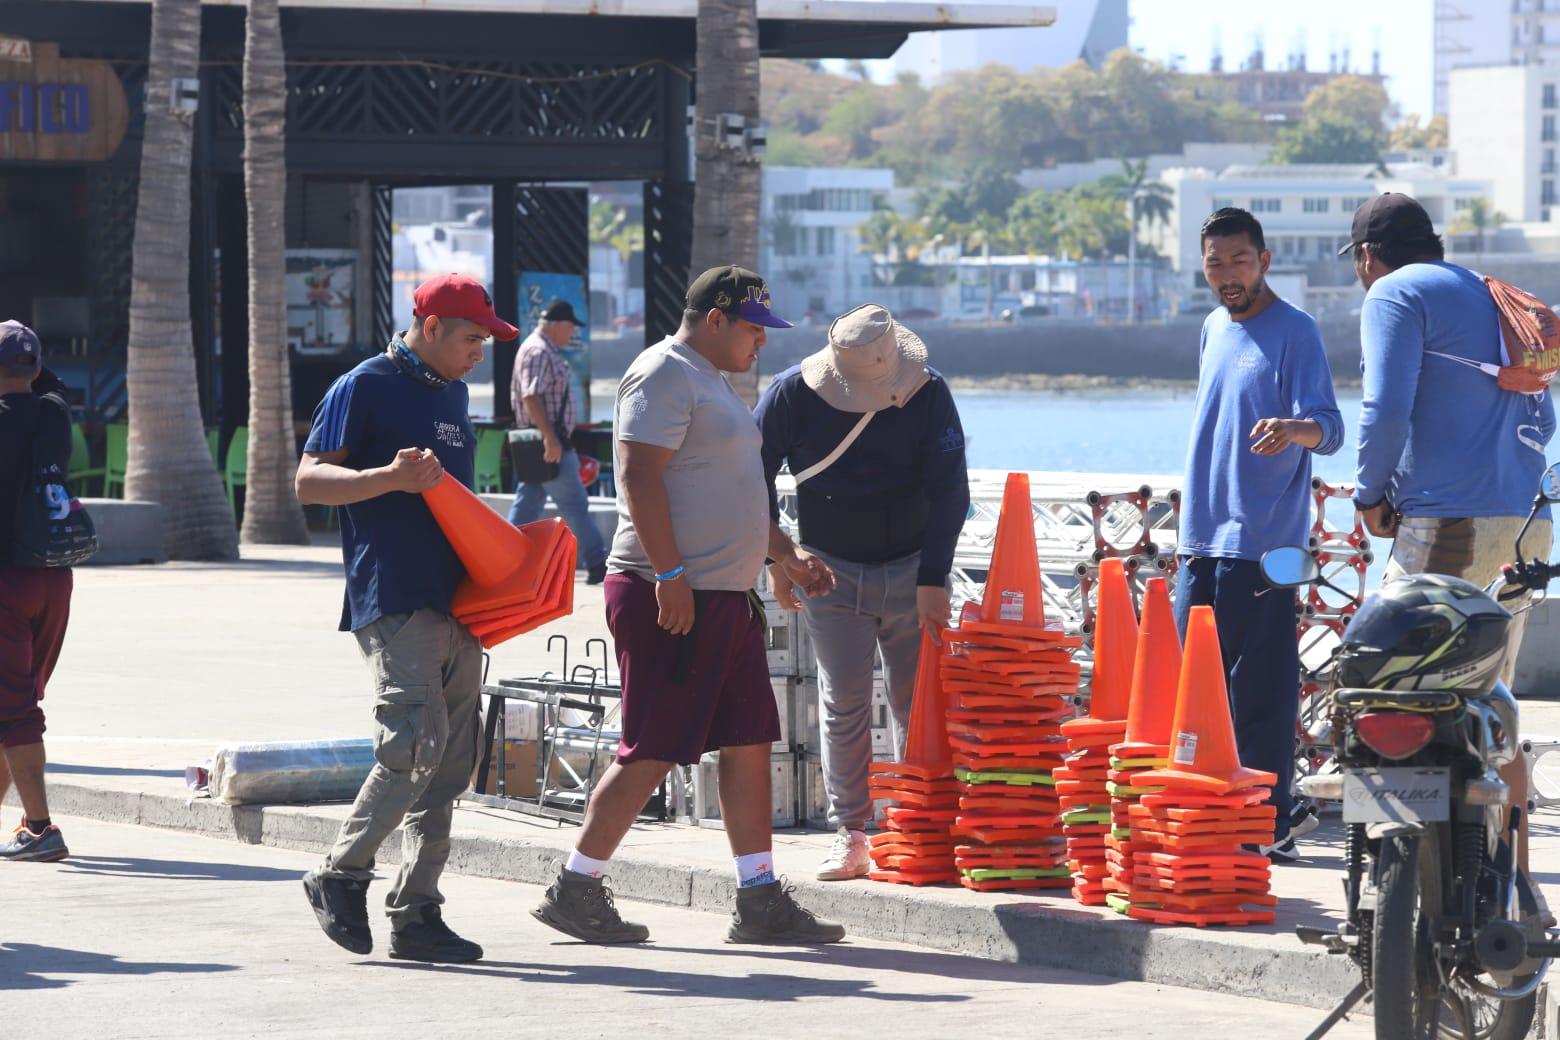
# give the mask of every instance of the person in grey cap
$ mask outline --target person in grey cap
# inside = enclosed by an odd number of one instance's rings
[[[517,487],[509,515],[510,523],[520,526],[540,519],[547,500],[550,496],[578,542],[580,558],[587,571],[587,584],[600,584],[605,577],[607,553],[605,540],[590,518],[588,497],[580,476],[579,458],[569,439],[578,422],[578,405],[572,394],[569,365],[562,352],[583,324],[568,301],[553,300],[541,313],[538,325],[519,347],[511,380],[511,396],[516,428],[536,428],[543,435],[544,461],[558,465],[557,477],[544,482],[521,482]]]
[[[59,861],[70,854],[60,830],[50,819],[45,786],[45,717],[40,703],[62,647],[68,621],[73,582],[69,568],[28,568],[12,566],[15,506],[31,476],[35,458],[68,470],[71,447],[71,418],[63,384],[43,366],[40,340],[29,327],[13,320],[0,323],[0,504],[0,544],[6,554],[0,558],[0,751],[0,800],[14,781],[25,815],[9,839],[0,839],[0,861]]]
[[[770,567],[770,584],[784,609],[801,610],[818,659],[823,769],[835,842],[816,874],[820,880],[843,880],[866,875],[870,866],[865,828],[873,813],[868,784],[874,659],[881,654],[898,758],[903,754],[923,628],[937,632],[950,622],[949,579],[957,540],[969,508],[964,434],[952,395],[943,377],[927,366],[928,352],[921,340],[882,307],[868,303],[834,320],[825,347],[775,378],[756,408],[772,517],[778,519],[774,480],[786,461],[796,480],[801,543],[829,565],[837,578],[832,592],[815,598],[799,597],[783,569]]]

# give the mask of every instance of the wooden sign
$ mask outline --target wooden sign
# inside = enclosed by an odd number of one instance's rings
[[[0,50],[0,161],[101,161],[111,156],[124,138],[129,118],[128,104],[120,80],[111,66],[98,60],[60,58],[58,44],[41,43],[17,47],[27,42],[8,39]]]

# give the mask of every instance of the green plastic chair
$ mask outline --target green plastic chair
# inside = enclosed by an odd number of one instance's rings
[[[475,458],[475,484],[477,493],[499,493],[503,492],[501,470],[502,457],[507,438],[505,431],[497,429],[484,429],[479,432]]]
[[[90,478],[103,479],[107,470],[103,467],[92,467],[90,451],[84,428],[79,424],[73,423],[71,428],[72,448],[69,464],[69,480],[77,494],[86,494],[86,481]]]
[[[231,507],[237,516],[236,490],[247,485],[247,449],[248,433],[247,426],[238,426],[234,430],[226,452],[226,463],[223,469],[223,477]]]
[[[106,452],[103,482],[103,497],[123,498],[124,494],[125,481],[128,464],[128,425],[124,423],[113,423],[106,426]]]

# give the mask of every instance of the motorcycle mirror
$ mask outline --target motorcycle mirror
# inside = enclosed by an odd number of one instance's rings
[[[1543,476],[1541,483],[1540,492],[1542,498],[1549,502],[1560,502],[1560,463],[1548,468]]]
[[[1265,578],[1271,585],[1281,588],[1297,587],[1318,581],[1321,577],[1320,564],[1308,550],[1299,546],[1284,546],[1269,551],[1262,556],[1259,566]]]

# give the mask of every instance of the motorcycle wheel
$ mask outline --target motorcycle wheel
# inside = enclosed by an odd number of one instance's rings
[[[1442,985],[1434,959],[1428,920],[1435,897],[1427,894],[1440,892],[1438,862],[1418,834],[1382,840],[1378,866],[1371,955],[1375,1033],[1377,1040],[1431,1040],[1446,1026],[1460,1026],[1442,1000]]]
[[[1459,985],[1457,994],[1461,999],[1454,1018],[1448,1021],[1449,1012],[1443,1009],[1441,1035],[1452,1040],[1523,1040],[1529,1033],[1536,1011],[1536,993],[1517,1001],[1502,1001],[1479,994]],[[1472,1014],[1471,1029],[1462,1017],[1465,1011]]]

